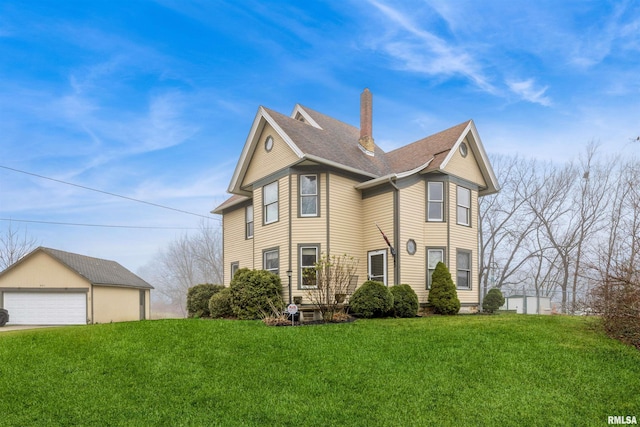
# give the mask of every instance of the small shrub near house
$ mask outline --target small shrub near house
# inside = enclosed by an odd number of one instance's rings
[[[209,310],[211,318],[229,318],[234,316],[234,314],[231,303],[231,292],[230,288],[224,288],[212,296],[209,301]]]
[[[231,299],[231,304],[234,315],[241,319],[245,320],[262,318],[267,314],[272,312],[272,304],[279,310],[283,310],[284,306],[281,294],[282,290],[280,276],[264,270],[251,270],[244,268],[237,271],[230,285]]]
[[[387,287],[383,283],[375,281],[366,281],[355,291],[350,300],[350,310],[355,316],[365,318],[382,317],[386,315],[389,311],[393,309],[393,296]]]
[[[436,267],[432,276],[432,285],[428,297],[428,302],[431,306],[435,314],[452,315],[457,314],[460,309],[460,302],[457,296],[457,292],[449,271],[445,264],[439,262]]]
[[[393,297],[393,308],[391,314],[396,317],[405,318],[416,317],[418,312],[419,306],[418,296],[410,286],[406,284],[393,286],[389,289]]]
[[[224,285],[204,284],[199,284],[188,289],[187,298],[187,310],[189,318],[197,318],[208,317],[210,316],[209,307],[209,301],[213,295],[224,289]]]
[[[483,311],[487,313],[495,313],[500,307],[504,305],[505,299],[501,291],[497,288],[491,288],[488,292],[483,301],[482,306]]]

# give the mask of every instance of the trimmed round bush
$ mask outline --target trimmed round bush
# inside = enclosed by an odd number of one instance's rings
[[[499,309],[504,304],[505,300],[501,291],[497,288],[491,288],[488,292],[483,301],[482,306],[483,311],[489,313],[493,313]]]
[[[197,318],[208,317],[210,316],[209,309],[209,301],[213,295],[223,289],[224,289],[224,285],[204,284],[199,284],[188,289],[187,298],[187,310],[189,318]]]
[[[393,305],[392,314],[396,317],[405,318],[416,317],[418,312],[419,304],[418,296],[417,295],[410,285],[404,284],[393,286],[389,289],[393,297]]]
[[[279,310],[284,310],[284,304],[281,296],[282,292],[280,276],[264,270],[251,270],[244,268],[237,271],[230,285],[231,299],[231,304],[234,314],[240,319],[246,320],[253,319],[259,319],[273,312],[271,305],[272,303]]]
[[[231,292],[230,288],[224,288],[212,296],[209,301],[209,310],[211,318],[226,318],[233,317],[234,314],[231,303]]]
[[[393,308],[393,296],[389,290],[382,282],[372,281],[366,281],[357,289],[351,297],[349,303],[351,312],[356,316],[364,318],[383,317]]]
[[[432,283],[430,291],[429,289],[428,301],[436,314],[451,315],[457,314],[460,308],[460,302],[457,296],[457,292],[448,269],[445,264],[439,262],[436,267],[432,276]]]

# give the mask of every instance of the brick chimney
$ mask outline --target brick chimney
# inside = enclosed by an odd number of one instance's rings
[[[369,154],[373,155],[375,148],[374,140],[372,134],[372,95],[368,88],[365,88],[361,95],[360,102],[360,134],[359,143],[364,150]]]

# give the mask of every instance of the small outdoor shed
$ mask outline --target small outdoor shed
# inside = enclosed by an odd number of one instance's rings
[[[43,247],[39,247],[0,273],[0,307],[8,310],[10,318],[8,325],[67,325],[116,322],[148,319],[150,315],[150,290],[154,288],[148,283],[116,262]]]
[[[536,296],[513,295],[505,298],[505,304],[500,308],[504,310],[515,310],[519,314],[539,314],[548,315],[552,313],[552,306],[550,297]]]

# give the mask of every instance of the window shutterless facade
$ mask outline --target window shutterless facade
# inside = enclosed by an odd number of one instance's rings
[[[300,216],[305,217],[313,217],[318,216],[318,175],[300,175],[299,180],[299,186],[300,200],[299,204],[300,208]]]
[[[263,252],[263,269],[271,272],[275,274],[279,274],[279,249],[275,248],[276,249],[268,249]]]
[[[248,239],[253,237],[254,231],[254,212],[253,205],[250,205],[246,207],[245,215],[246,221],[246,238]]]
[[[470,251],[458,250],[456,255],[457,275],[456,284],[458,289],[471,289],[471,269],[472,255]]]
[[[427,201],[427,221],[444,221],[444,182],[428,182]]]
[[[469,189],[459,186],[457,188],[457,224],[468,226],[472,225],[471,224],[470,220],[471,218],[471,192]]]
[[[264,223],[269,224],[278,221],[278,215],[279,211],[278,204],[278,182],[276,181],[266,185],[263,188]]]
[[[230,266],[231,277],[231,281],[235,275],[235,274],[239,268],[239,262],[232,262]]]
[[[319,247],[316,245],[314,246],[300,246],[299,253],[299,269],[300,267],[299,276],[299,281],[301,289],[315,288],[317,285],[315,268],[318,258]]]
[[[440,262],[445,263],[445,248],[426,248],[427,258],[427,277],[426,284],[428,290],[431,286],[432,280],[433,271],[434,272],[439,261]]]

